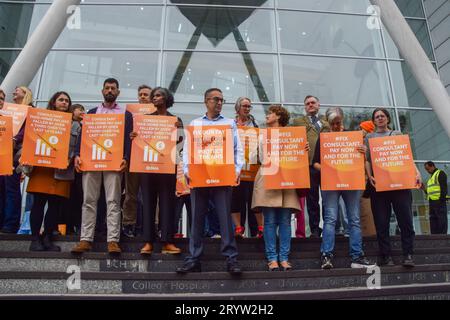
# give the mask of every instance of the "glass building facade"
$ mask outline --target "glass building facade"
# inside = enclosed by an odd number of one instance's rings
[[[372,15],[373,11],[368,0],[191,0],[84,0],[49,53],[30,86],[34,93],[36,104],[43,107],[54,92],[64,90],[70,93],[73,100],[90,108],[102,100],[100,89],[105,78],[116,77],[121,83],[120,103],[136,102],[137,87],[142,84],[169,87],[174,93],[176,102],[172,110],[187,123],[204,112],[203,93],[209,87],[221,87],[227,101],[223,113],[231,118],[234,114],[234,103],[239,96],[247,96],[253,100],[253,113],[257,121],[264,122],[265,110],[273,103],[281,103],[289,109],[292,119],[304,113],[303,98],[310,93],[321,98],[321,114],[330,106],[342,106],[346,114],[346,128],[356,129],[361,121],[369,119],[374,106],[384,106],[391,110],[394,128],[410,135],[414,156],[425,180],[429,177],[423,169],[423,162],[431,159],[450,174],[450,141],[386,30],[377,26]],[[52,1],[43,0],[29,1],[0,1],[0,83]],[[422,0],[396,0],[397,4],[432,62],[435,66],[435,56]],[[417,233],[428,233],[425,219],[427,202],[420,191],[414,191],[414,213]]]

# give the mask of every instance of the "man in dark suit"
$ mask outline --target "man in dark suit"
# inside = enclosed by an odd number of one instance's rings
[[[322,132],[327,132],[331,130],[328,123],[323,116],[317,116],[320,108],[320,103],[318,98],[309,94],[304,100],[305,110],[306,115],[293,120],[293,126],[306,126],[307,139],[310,147],[309,151],[310,171],[310,190],[307,197],[307,209],[311,234],[310,238],[316,238],[320,237],[322,229],[319,227],[320,219],[320,215],[319,194],[320,176],[319,172],[312,167],[312,161],[319,135]]]

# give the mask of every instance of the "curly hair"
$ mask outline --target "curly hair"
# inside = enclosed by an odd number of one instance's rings
[[[280,125],[280,126],[285,127],[289,123],[290,115],[286,108],[285,108],[281,105],[275,104],[277,105],[271,105],[268,110],[269,113],[273,113],[280,117],[278,121]]]
[[[174,102],[174,97],[172,93],[166,88],[160,87],[155,87],[152,91],[150,95],[150,100],[152,100],[154,96],[157,91],[161,92],[165,99],[166,108],[169,108],[173,106]]]

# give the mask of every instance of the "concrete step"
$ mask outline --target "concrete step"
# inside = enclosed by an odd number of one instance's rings
[[[155,253],[148,257],[143,256],[137,253],[123,253],[119,256],[112,256],[104,252],[89,252],[79,256],[66,252],[8,252],[2,251],[0,255],[0,271],[49,271],[66,272],[67,268],[72,265],[78,266],[84,272],[173,272],[181,265],[186,254],[176,255],[170,255]],[[417,265],[450,263],[450,248],[434,248],[430,249],[416,249],[414,259]],[[306,251],[308,252],[291,252],[290,259],[294,270],[320,269],[320,260],[318,252]],[[264,252],[244,253],[239,256],[239,262],[244,271],[267,271],[267,266]],[[202,258],[202,271],[212,272],[217,271],[227,271],[224,257],[219,254],[205,254]],[[344,251],[336,251],[333,263],[336,268],[349,268],[351,263],[348,253]],[[377,250],[365,251],[369,260],[373,263],[377,262]],[[397,264],[401,264],[402,252],[398,250],[393,250],[393,259]]]
[[[81,288],[76,290],[68,290],[66,280],[72,275],[62,272],[30,272],[4,271],[0,272],[0,294],[132,294],[182,294],[195,293],[199,294],[222,293],[278,292],[348,288],[366,288],[368,282],[373,276],[364,269],[348,269],[316,270],[297,270],[289,272],[262,272],[256,271],[244,272],[239,276],[233,276],[225,272],[207,272],[179,275],[173,272],[81,272]],[[450,278],[450,264],[438,264],[436,265],[421,265],[411,269],[406,269],[400,266],[380,268],[380,287],[419,284],[437,284],[448,283]]]
[[[24,252],[29,250],[31,236],[25,235],[0,235],[0,251],[19,251]],[[450,236],[446,235],[427,235],[423,236],[416,236],[415,244],[415,248],[446,248],[450,247]],[[320,248],[321,239],[302,239],[292,238],[291,251],[301,251],[299,252],[311,251],[318,252]],[[240,252],[264,252],[264,239],[246,238],[237,240],[238,248]],[[122,239],[120,244],[123,252],[139,252],[144,244],[142,238],[135,238],[133,239]],[[59,236],[55,238],[56,244],[60,246],[63,252],[69,252],[78,240],[78,237],[72,236]],[[205,249],[205,253],[215,253],[220,252],[221,243],[220,239],[216,239],[204,238]],[[107,247],[106,238],[99,237],[94,243],[92,251],[105,252]],[[364,237],[363,242],[365,251],[379,248],[375,237]],[[348,238],[340,236],[336,238],[336,248],[340,250],[348,250]],[[188,239],[176,239],[175,244],[181,248],[186,253],[188,249]],[[401,249],[400,236],[393,236],[391,242],[393,249]],[[157,242],[155,244],[155,251],[160,252],[162,244]]]
[[[237,305],[248,300],[274,301],[299,300],[358,300],[362,299],[367,300],[391,300],[395,299],[408,300],[450,300],[450,283],[433,283],[431,284],[419,284],[397,285],[384,286],[378,289],[369,290],[365,287],[361,288],[345,288],[331,289],[311,290],[254,292],[220,293],[203,293],[149,294],[70,294],[10,294],[0,295],[0,300],[33,300],[37,299],[41,300],[45,299],[58,300],[71,300],[75,299],[84,300],[147,300],[151,301],[166,300],[215,300],[219,301],[230,300]],[[163,307],[169,306],[169,312],[174,310],[173,304],[165,304]],[[291,308],[286,310],[292,310],[292,305],[287,305]],[[210,301],[212,306],[216,305]]]

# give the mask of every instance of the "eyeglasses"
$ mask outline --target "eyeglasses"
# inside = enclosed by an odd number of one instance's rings
[[[213,98],[208,98],[208,100],[212,100],[216,103],[220,102],[225,103],[226,101],[225,99],[217,97],[211,97]]]
[[[242,108],[250,109],[250,111],[253,107],[250,105],[241,105]]]

